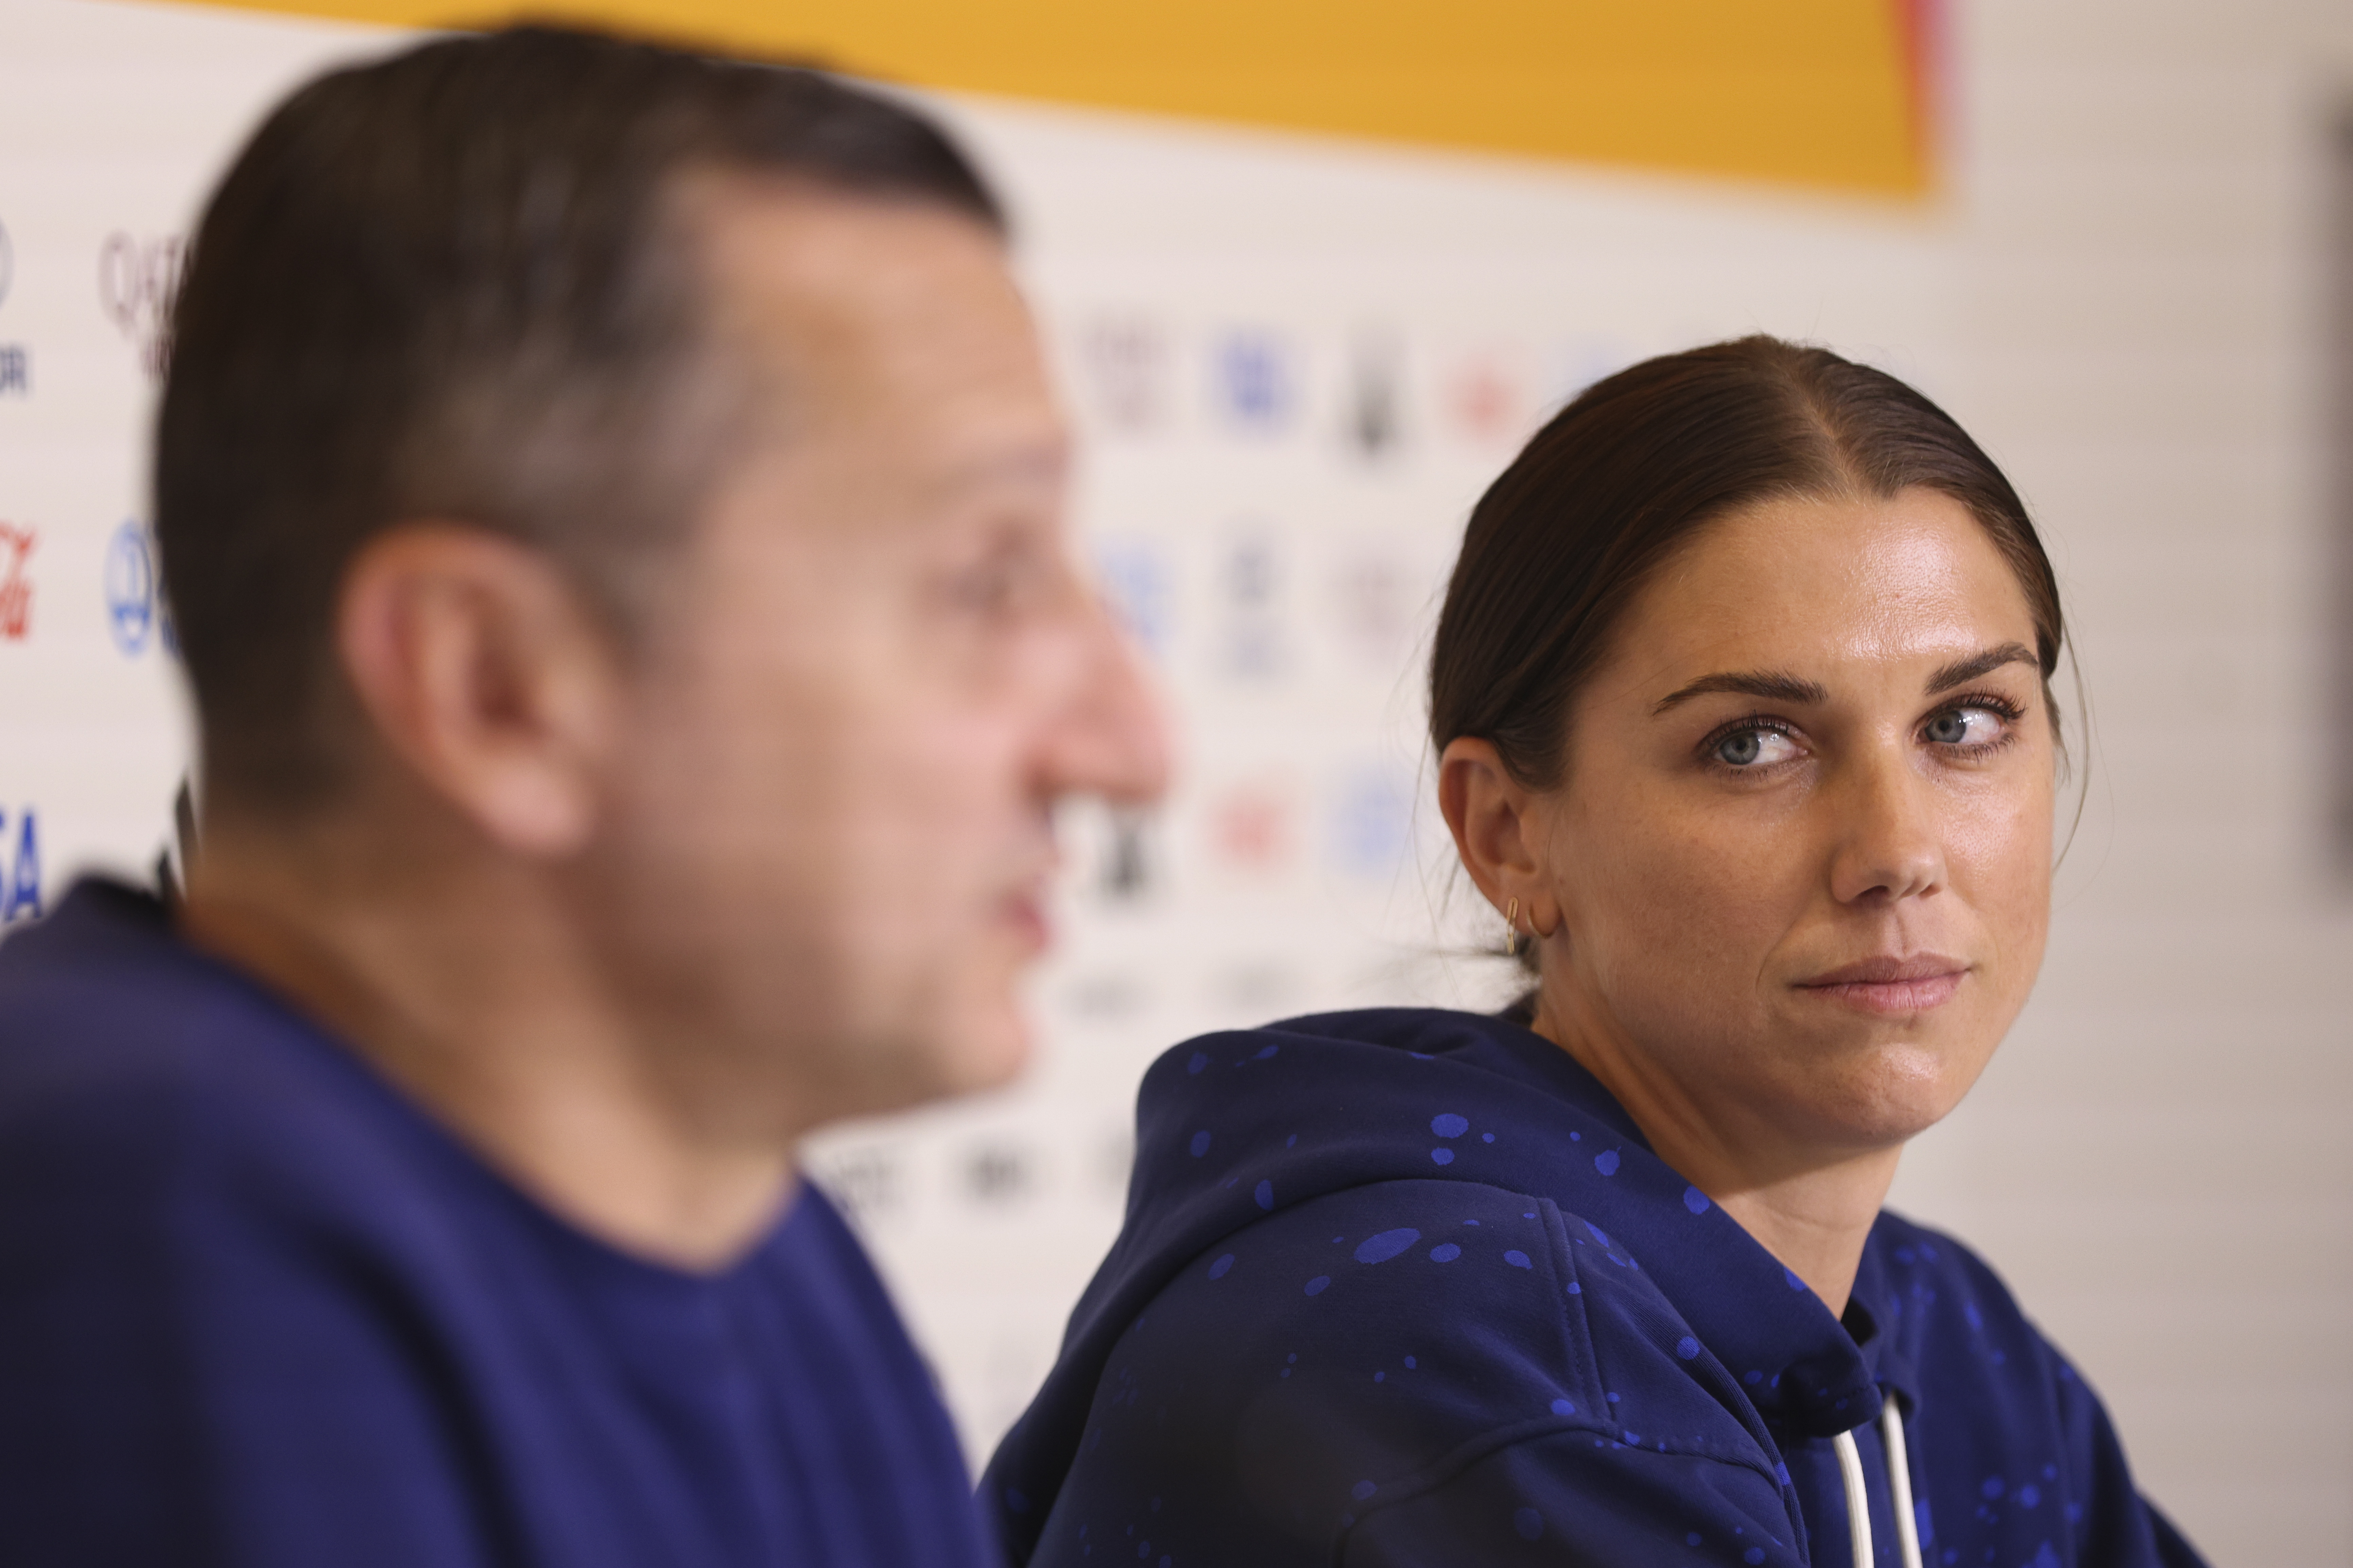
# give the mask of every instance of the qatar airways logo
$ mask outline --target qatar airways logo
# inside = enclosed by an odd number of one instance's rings
[[[152,378],[161,380],[168,352],[170,313],[185,265],[187,248],[182,238],[170,235],[144,239],[119,230],[108,236],[100,251],[98,266],[99,296],[103,312],[133,347],[141,364]]]

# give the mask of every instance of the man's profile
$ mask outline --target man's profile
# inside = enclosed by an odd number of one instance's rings
[[[264,122],[208,204],[178,305],[155,445],[156,533],[199,717],[204,827],[179,908],[93,881],[0,950],[0,1555],[58,1563],[967,1564],[987,1562],[953,1436],[926,1374],[853,1238],[792,1164],[811,1127],[1003,1081],[1025,1050],[1014,982],[1044,944],[1052,804],[1071,792],[1148,799],[1165,768],[1155,714],[1063,540],[1064,440],[987,187],[944,134],[915,113],[830,79],[548,28],[437,41],[311,82]]]

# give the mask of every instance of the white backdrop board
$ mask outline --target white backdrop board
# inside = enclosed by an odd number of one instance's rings
[[[2319,654],[2303,214],[2317,151],[2297,107],[2320,99],[2343,32],[2323,5],[2105,7],[2086,0],[1991,0],[1958,13],[1958,125],[1950,189],[1917,206],[1860,202],[956,99],[941,102],[1011,196],[1025,271],[1086,452],[1077,514],[1085,551],[1146,652],[1180,725],[1180,786],[1149,821],[1071,812],[1059,952],[1036,978],[1036,1070],[1007,1095],[820,1139],[809,1163],[858,1216],[934,1362],[976,1459],[1026,1401],[1121,1213],[1134,1082],[1157,1052],[1200,1030],[1377,1001],[1493,1003],[1510,983],[1495,964],[1449,957],[1501,933],[1451,874],[1419,742],[1421,647],[1467,507],[1542,414],[1589,379],[1644,354],[1757,329],[1816,339],[1915,379],[2007,461],[2053,540],[2101,721],[2091,793],[2039,995],[1978,1097],[1913,1152],[1898,1202],[1978,1244],[2109,1396],[2149,1487],[2221,1561],[2353,1561],[2353,1355],[2341,1330],[2353,1269],[2353,1070],[2336,993],[2353,969],[2353,927],[2320,874],[2315,683]],[[0,920],[30,919],[89,865],[144,876],[165,842],[189,732],[144,528],[143,466],[155,328],[195,206],[254,115],[303,74],[387,37],[342,26],[92,0],[0,0]]]

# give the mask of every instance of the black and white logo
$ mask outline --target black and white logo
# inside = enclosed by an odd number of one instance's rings
[[[103,311],[137,351],[142,365],[153,378],[161,379],[168,349],[167,322],[186,259],[186,243],[175,234],[143,239],[119,230],[108,236],[98,257],[99,298]]]

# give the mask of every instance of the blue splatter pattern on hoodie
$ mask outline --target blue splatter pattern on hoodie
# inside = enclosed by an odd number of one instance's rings
[[[1890,1486],[1877,1421],[1885,1398],[1901,1399],[1923,1561],[1940,1568],[2195,1565],[2199,1557],[2137,1492],[2107,1417],[2089,1387],[2028,1322],[1992,1271],[1949,1238],[1883,1213],[1842,1319],[1650,1149],[1620,1107],[1563,1051],[1505,1019],[1436,1011],[1386,1010],[1315,1017],[1194,1041],[1162,1058],[1145,1080],[1127,1225],[1074,1313],[1060,1361],[988,1468],[981,1499],[1013,1563],[1049,1568],[1239,1568],[1257,1564],[1848,1564],[1846,1506],[1831,1437],[1854,1432],[1883,1562],[1896,1562]]]

